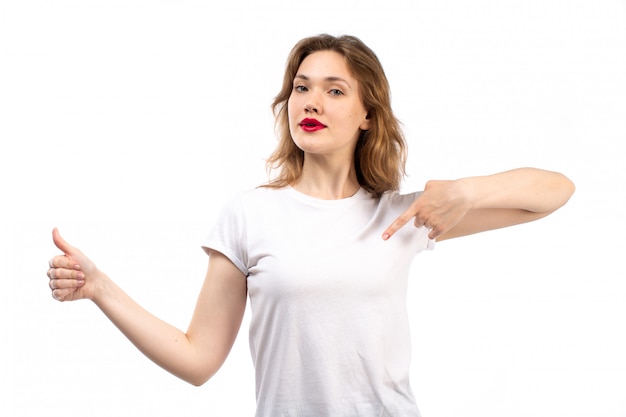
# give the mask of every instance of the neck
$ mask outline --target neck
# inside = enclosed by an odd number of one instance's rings
[[[302,174],[291,186],[298,191],[316,198],[331,200],[347,198],[352,196],[359,190],[360,186],[357,179],[356,172],[353,162],[340,164],[334,166],[312,158],[305,158]]]

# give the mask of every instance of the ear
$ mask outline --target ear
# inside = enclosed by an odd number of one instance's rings
[[[369,130],[371,125],[371,121],[369,113],[368,113],[363,121],[359,127],[360,130],[365,131]]]

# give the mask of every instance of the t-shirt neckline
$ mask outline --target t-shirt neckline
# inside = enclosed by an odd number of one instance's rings
[[[352,204],[353,202],[367,198],[368,193],[362,186],[351,196],[339,199],[323,199],[311,196],[295,189],[291,186],[286,186],[285,191],[298,200],[313,205],[329,207],[337,207]]]

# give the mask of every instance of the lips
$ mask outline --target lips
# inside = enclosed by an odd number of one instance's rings
[[[325,128],[326,126],[317,120],[315,119],[305,118],[300,122],[300,126],[304,131],[311,132],[317,131]]]

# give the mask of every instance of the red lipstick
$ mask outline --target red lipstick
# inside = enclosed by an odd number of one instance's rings
[[[305,131],[310,132],[314,132],[325,128],[326,126],[320,122],[318,120],[309,118],[305,118],[299,124],[301,128]]]

